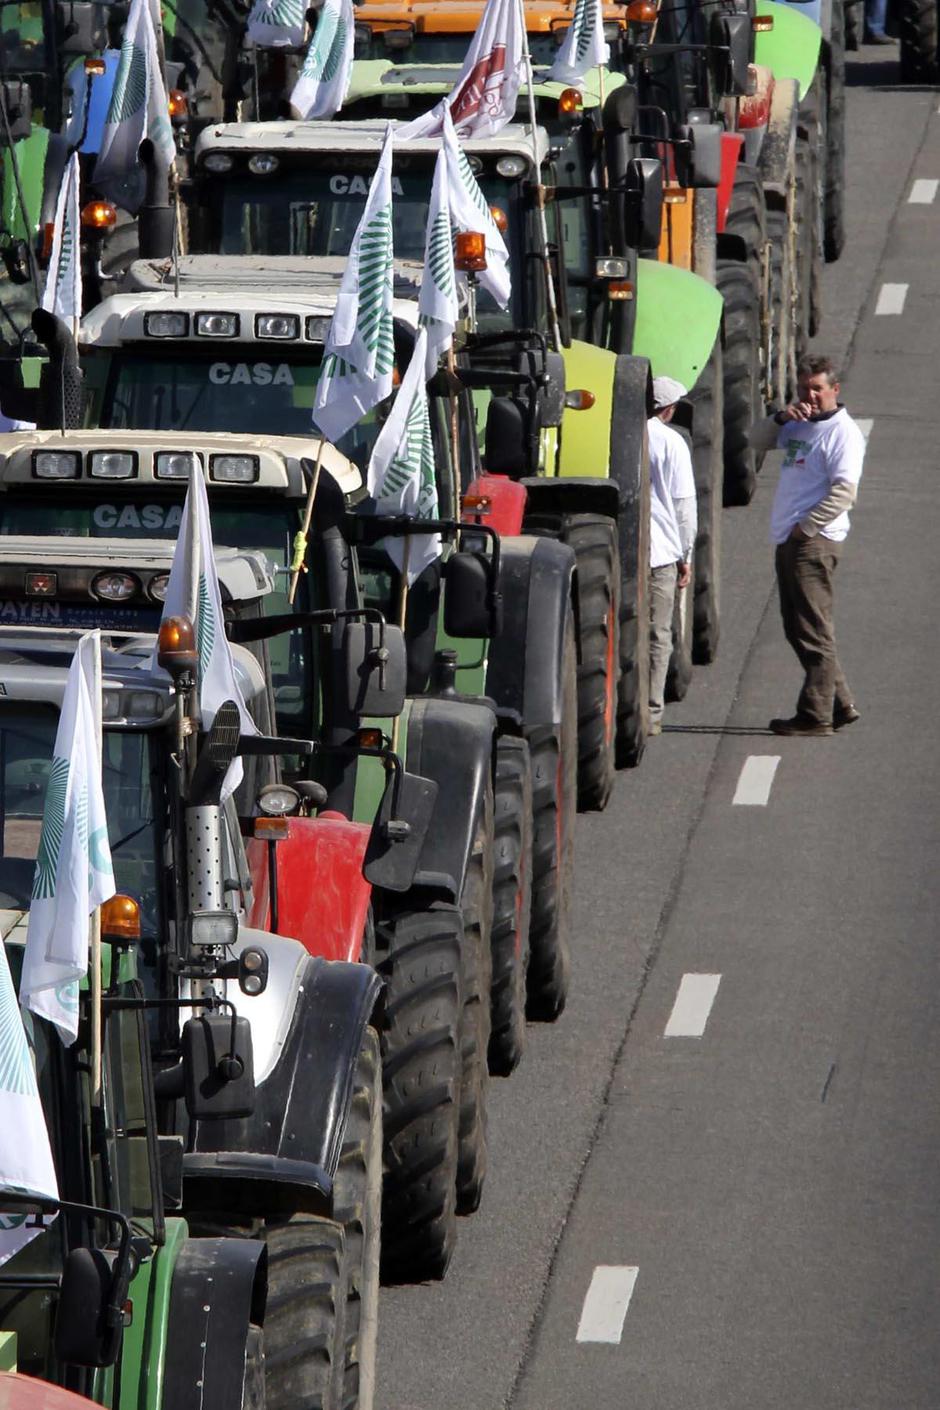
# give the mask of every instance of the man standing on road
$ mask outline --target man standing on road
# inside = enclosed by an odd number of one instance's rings
[[[656,377],[653,382],[655,415],[648,422],[649,463],[651,488],[650,575],[650,609],[651,629],[650,652],[650,735],[661,734],[666,679],[673,646],[673,622],[676,594],[688,586],[691,576],[691,558],[697,530],[696,492],[690,451],[683,437],[669,425],[679,400],[688,393],[681,383],[669,377]]]
[[[779,735],[827,736],[859,718],[836,653],[833,620],[833,578],[849,528],[849,511],[855,503],[866,445],[861,430],[838,399],[840,387],[832,361],[813,355],[803,360],[798,369],[798,400],[751,429],[751,442],[759,449],[779,448],[785,452],[771,514],[771,531],[784,632],[806,675],[794,717],[771,719],[770,730]]]

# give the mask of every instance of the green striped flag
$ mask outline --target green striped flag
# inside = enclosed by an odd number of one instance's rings
[[[420,324],[427,329],[427,377],[436,371],[441,354],[450,347],[459,315],[448,183],[447,155],[442,149],[436,160],[427,222],[425,255],[418,306]]]
[[[487,263],[487,268],[477,275],[478,284],[490,293],[500,307],[507,307],[511,292],[508,251],[490,210],[489,204],[473,172],[466,154],[459,144],[454,126],[449,115],[445,110],[442,133],[442,149],[447,158],[449,203],[452,224],[458,231],[475,231],[484,234]]]
[[[68,321],[75,322],[82,317],[82,284],[80,250],[80,177],[77,151],[73,153],[64,170],[56,205],[51,253],[41,307]]]
[[[324,436],[337,440],[366,413],[391,394],[394,363],[393,320],[393,250],[391,173],[393,136],[389,124],[360,223],[354,235],[330,327],[313,410],[313,421]]]
[[[610,50],[605,38],[601,0],[576,0],[574,16],[549,73],[550,80],[572,86],[583,87],[585,77],[593,68],[610,66]]]
[[[20,990],[20,1004],[55,1024],[65,1044],[73,1043],[78,1034],[78,986],[88,970],[89,918],[94,909],[115,894],[103,794],[99,737],[101,704],[98,660],[101,649],[95,632],[81,637],[66,682],[47,786],[34,878]]]
[[[307,6],[304,0],[257,0],[249,15],[246,34],[249,43],[259,48],[276,47],[298,47],[303,44]]]
[[[94,185],[100,187],[121,182],[137,168],[139,145],[146,136],[151,139],[158,155],[168,167],[175,159],[175,144],[169,115],[167,90],[160,62],[149,0],[131,0],[117,69],[93,178]]]
[[[437,518],[438,501],[426,382],[427,330],[422,326],[418,331],[412,356],[397,393],[393,407],[375,443],[368,467],[367,482],[369,492],[375,501],[377,515],[403,515],[420,520]],[[407,576],[410,585],[426,566],[441,555],[441,541],[438,533],[403,538],[396,536],[383,540],[383,546],[401,572],[405,565],[405,544],[408,543]]]
[[[309,45],[301,73],[292,91],[290,100],[292,112],[304,120],[332,117],[342,106],[349,84],[353,62],[355,25],[352,0],[325,0],[318,17],[316,29]]]

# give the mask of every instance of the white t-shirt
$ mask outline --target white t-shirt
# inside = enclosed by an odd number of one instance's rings
[[[772,542],[779,544],[785,541],[794,527],[827,495],[836,479],[857,485],[861,479],[865,449],[864,435],[843,406],[834,414],[818,421],[801,422],[787,421],[780,427],[776,446],[785,452],[771,514],[770,534]],[[849,532],[849,515],[845,511],[819,530],[827,539],[843,541]]]
[[[651,500],[650,567],[655,568],[678,562],[687,556],[695,538],[695,515],[690,516],[691,541],[684,544],[674,501],[691,499],[694,506],[696,491],[691,457],[687,444],[680,434],[657,417],[648,420],[648,434]]]

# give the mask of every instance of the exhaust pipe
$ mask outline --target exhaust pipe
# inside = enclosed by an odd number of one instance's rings
[[[146,182],[144,200],[138,214],[138,244],[140,257],[146,259],[169,259],[173,257],[176,225],[175,204],[171,202],[169,184],[169,166],[161,163],[151,139],[143,139],[137,152],[145,171]]]
[[[37,425],[42,429],[56,429],[64,431],[81,427],[83,417],[82,374],[79,362],[77,345],[70,329],[64,321],[48,310],[38,308],[32,313],[31,326],[38,340],[48,351],[49,361],[42,367],[38,403]]]

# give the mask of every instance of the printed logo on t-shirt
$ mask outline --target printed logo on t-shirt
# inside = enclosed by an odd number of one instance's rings
[[[805,444],[803,440],[796,438],[787,440],[785,448],[786,452],[782,468],[803,467],[806,461]]]

